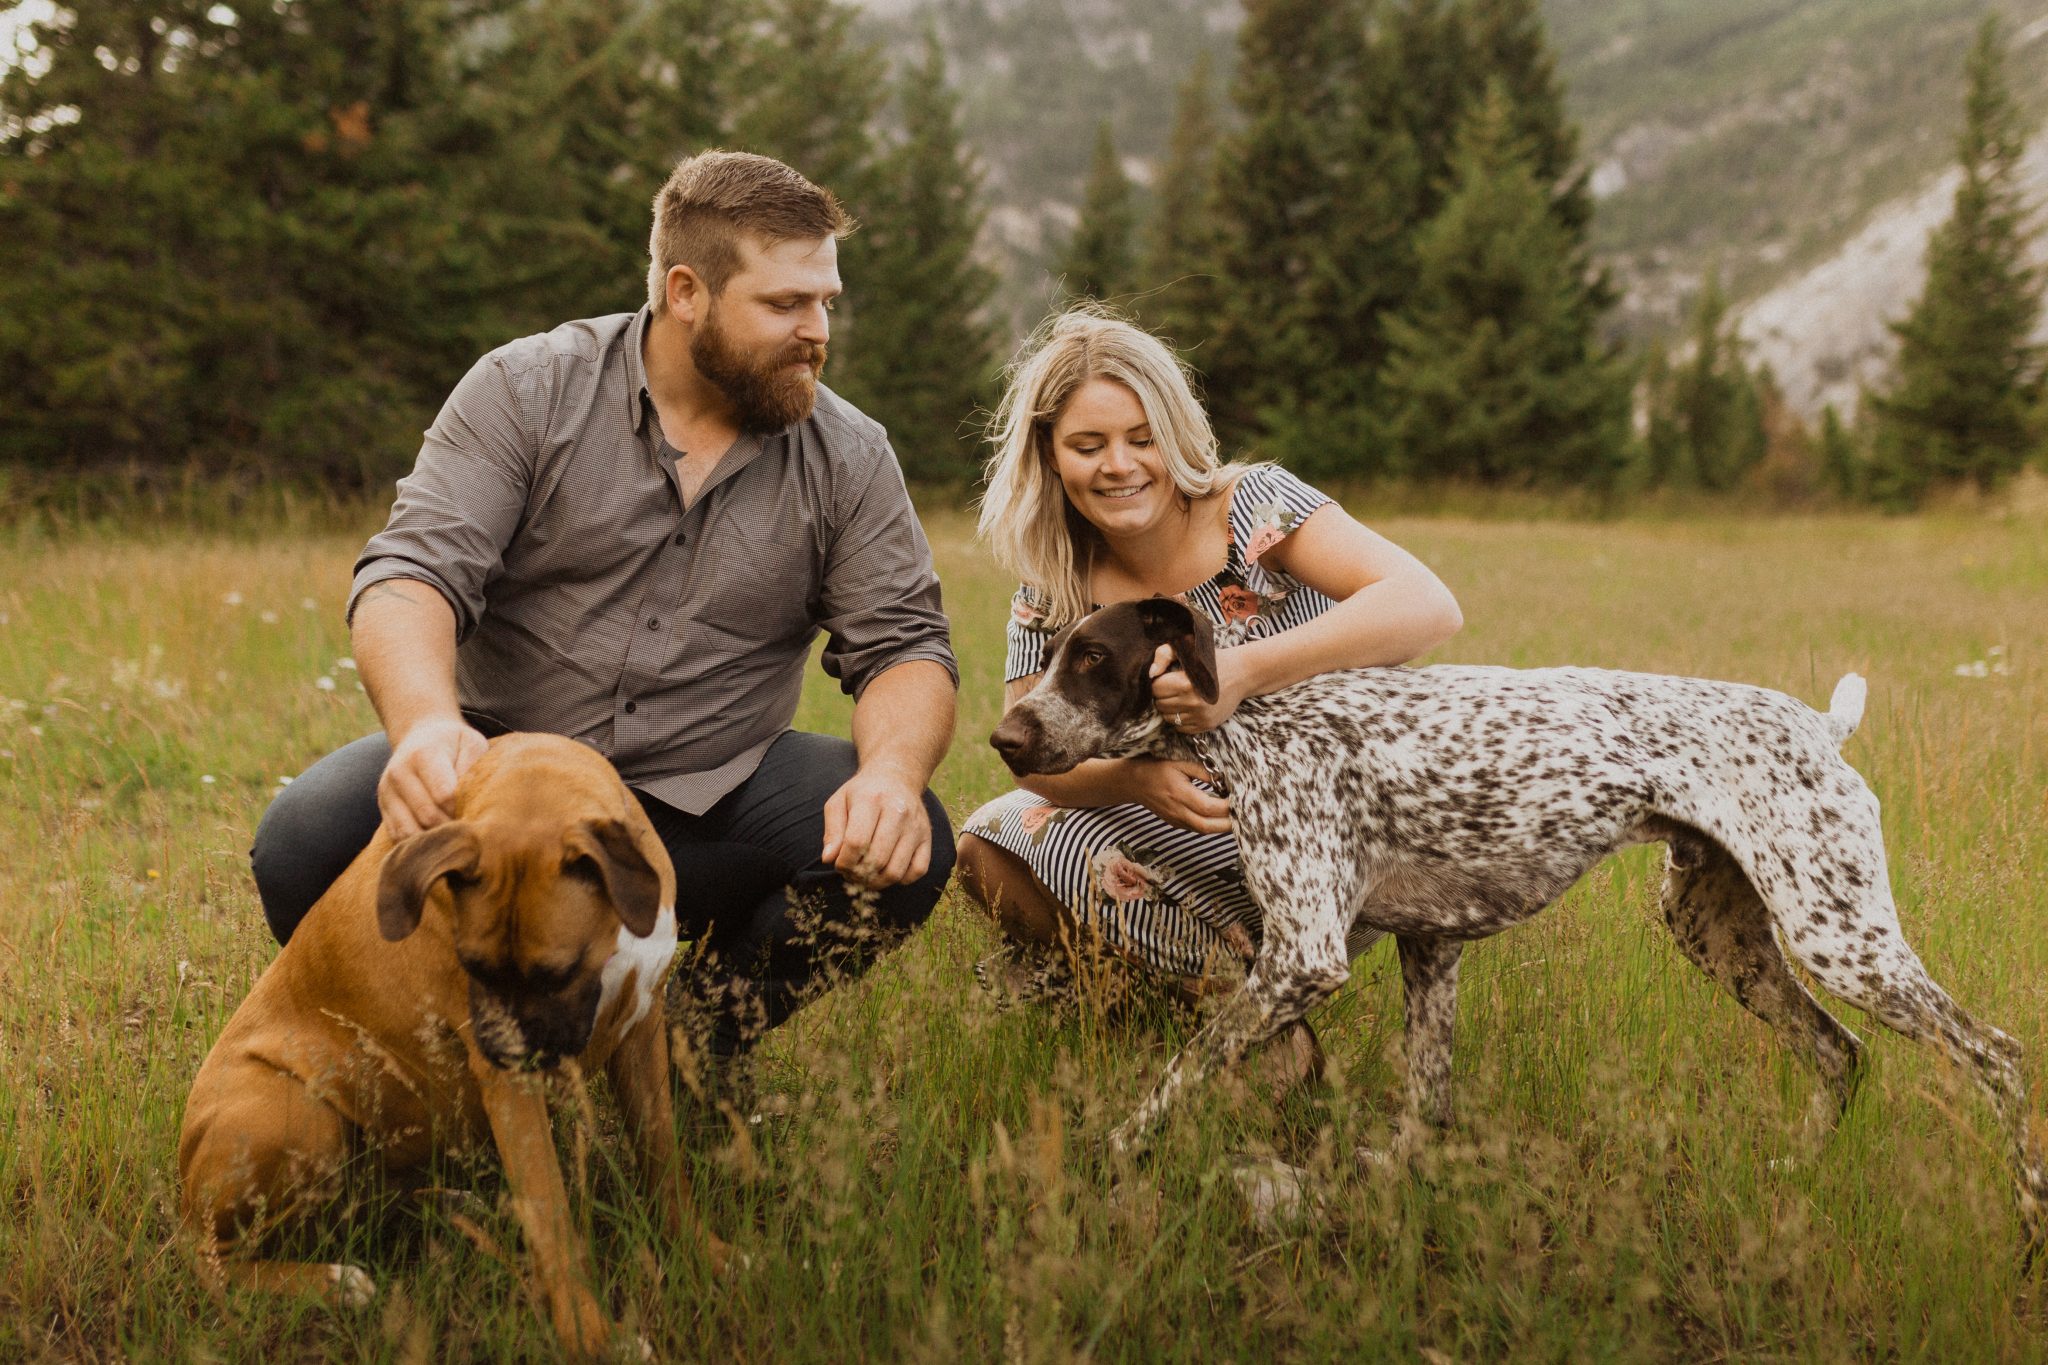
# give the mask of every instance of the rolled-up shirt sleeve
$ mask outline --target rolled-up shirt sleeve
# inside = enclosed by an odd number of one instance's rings
[[[496,354],[484,357],[460,380],[427,433],[413,471],[397,484],[397,497],[385,528],[372,537],[357,560],[347,610],[350,622],[363,592],[377,582],[401,577],[425,582],[443,594],[456,616],[458,642],[467,638],[483,615],[486,585],[499,573],[504,550],[521,520],[534,463],[534,448],[512,378]]]
[[[819,624],[829,637],[820,662],[827,674],[841,681],[842,689],[857,699],[870,681],[888,668],[913,660],[928,659],[945,666],[957,687],[959,677],[930,548],[917,519],[893,453],[884,441],[871,454],[868,475],[852,493],[827,550],[820,592]]]

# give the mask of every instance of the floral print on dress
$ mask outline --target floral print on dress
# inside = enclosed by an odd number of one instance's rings
[[[1289,590],[1262,591],[1251,586],[1243,575],[1227,567],[1213,582],[1217,595],[1220,619],[1215,621],[1215,640],[1219,648],[1232,647],[1252,639],[1261,638],[1277,632],[1276,619],[1289,597]]]
[[[1245,547],[1245,558],[1248,564],[1257,566],[1264,555],[1297,529],[1305,518],[1302,512],[1276,500],[1251,505],[1246,516],[1250,527]]]
[[[1098,851],[1091,860],[1097,884],[1107,898],[1126,903],[1151,899],[1162,884],[1160,874],[1131,855],[1138,851],[1118,845],[1112,845]]]

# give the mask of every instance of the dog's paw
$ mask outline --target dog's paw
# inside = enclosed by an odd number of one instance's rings
[[[1251,1219],[1262,1231],[1270,1234],[1297,1227],[1304,1219],[1321,1215],[1326,1210],[1326,1201],[1322,1193],[1313,1187],[1311,1174],[1307,1170],[1273,1158],[1239,1155],[1232,1158],[1230,1174]]]
[[[327,1267],[330,1284],[327,1297],[337,1306],[348,1309],[358,1309],[368,1306],[377,1296],[376,1284],[369,1274],[358,1266],[345,1264],[332,1264]]]

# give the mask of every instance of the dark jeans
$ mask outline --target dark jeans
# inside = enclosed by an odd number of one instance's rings
[[[837,738],[790,730],[774,741],[754,775],[701,815],[693,816],[635,792],[677,867],[679,933],[703,949],[702,957],[686,947],[687,972],[670,992],[671,1010],[698,1016],[690,1021],[714,1053],[734,1054],[795,1011],[814,987],[860,972],[930,915],[955,861],[952,832],[943,807],[929,791],[923,798],[933,829],[932,866],[921,880],[879,891],[870,918],[855,906],[838,874],[821,862],[824,802],[856,771],[854,746]],[[391,749],[380,732],[352,743],[318,761],[276,797],[259,824],[250,858],[266,919],[280,944],[371,838],[380,822],[374,791]]]

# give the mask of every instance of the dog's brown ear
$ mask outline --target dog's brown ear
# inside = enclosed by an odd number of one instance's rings
[[[1195,692],[1205,703],[1217,701],[1219,689],[1215,658],[1214,629],[1207,617],[1174,598],[1160,596],[1143,600],[1136,605],[1147,643],[1169,645]]]
[[[427,893],[436,881],[451,874],[474,876],[479,868],[479,845],[472,827],[462,820],[448,821],[399,842],[387,856],[380,873],[377,902],[378,925],[384,939],[395,942],[404,939],[419,926]]]
[[[584,821],[579,827],[580,838],[571,838],[570,849],[578,856],[587,857],[595,864],[622,923],[637,937],[646,937],[654,931],[661,907],[662,879],[655,858],[667,863],[667,855],[649,829],[645,838],[638,837],[626,821],[605,818]],[[651,843],[655,852],[651,856],[646,845]]]

